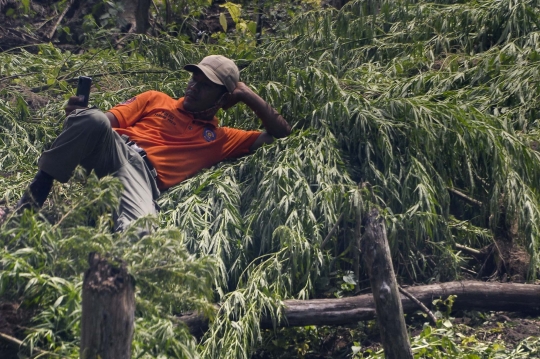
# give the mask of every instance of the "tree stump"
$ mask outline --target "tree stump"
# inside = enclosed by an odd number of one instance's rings
[[[394,272],[384,224],[377,210],[373,209],[366,217],[364,223],[365,232],[361,242],[362,255],[369,274],[381,336],[381,340],[384,350],[386,359],[413,359],[404,318],[402,305],[397,283]]]
[[[82,301],[82,311],[80,359],[127,359],[131,357],[131,349],[134,327],[135,295],[134,288],[134,279],[127,271],[125,263],[117,261],[115,265],[111,264],[107,259],[102,258],[96,253],[90,253],[89,258],[90,267],[84,274]]]

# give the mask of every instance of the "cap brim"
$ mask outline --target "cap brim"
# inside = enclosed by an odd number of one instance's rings
[[[187,64],[189,65],[184,66],[184,69],[190,72],[195,72],[196,69],[202,71],[209,80],[219,85],[225,86],[225,85],[216,75],[212,69],[207,67],[203,65]]]

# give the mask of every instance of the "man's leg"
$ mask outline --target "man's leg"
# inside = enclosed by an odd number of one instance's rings
[[[155,181],[151,176],[141,156],[133,149],[123,146],[127,149],[126,158],[129,160],[113,176],[119,178],[124,187],[118,212],[115,218],[115,232],[121,231],[125,230],[129,223],[143,216],[151,214],[155,215],[158,212],[154,201],[158,198],[159,194]],[[151,228],[140,228],[140,234],[142,235],[149,232]]]
[[[21,198],[18,202],[16,206],[16,211],[22,211],[26,209],[35,208],[41,208],[43,204],[51,190],[54,178],[40,169]]]
[[[44,152],[39,161],[39,171],[17,204],[17,210],[22,210],[30,208],[40,208],[48,196],[54,179],[64,183],[68,181],[77,165],[85,163],[88,170],[93,169],[92,157],[98,152],[106,152],[111,150],[111,144],[114,140],[110,133],[111,131],[109,121],[101,111],[94,108],[90,109],[77,110],[65,119],[62,133],[57,137],[50,150]],[[108,167],[116,165],[113,163],[106,163]]]
[[[160,195],[154,180],[150,175],[142,159],[135,151],[127,147],[121,137],[112,129],[106,116],[97,109],[91,109],[77,110],[65,119],[63,131],[54,142],[50,150],[44,152],[39,161],[40,171],[63,183],[68,181],[77,165],[82,165],[88,171],[94,170],[98,176],[112,175],[119,178],[124,187],[121,199],[120,207],[115,216],[115,231],[126,229],[126,225],[141,216],[158,213],[153,202]],[[42,205],[49,191],[41,202]]]
[[[50,149],[44,152],[38,162],[39,169],[45,172],[57,180],[63,183],[67,182],[72,175],[74,170],[79,164],[89,171],[94,169],[99,178],[116,171],[126,160],[117,154],[118,150],[115,135],[105,114],[96,108],[90,108],[76,111],[65,119],[62,132],[54,142]]]

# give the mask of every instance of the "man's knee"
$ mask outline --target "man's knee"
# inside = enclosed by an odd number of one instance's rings
[[[65,125],[66,128],[71,127],[75,127],[79,129],[79,131],[84,131],[84,133],[91,134],[94,136],[99,136],[106,132],[111,130],[111,126],[109,120],[103,112],[96,108],[88,108],[90,109],[78,110],[72,114],[67,117]]]

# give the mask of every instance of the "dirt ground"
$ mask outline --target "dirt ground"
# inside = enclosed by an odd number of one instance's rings
[[[540,334],[540,317],[526,317],[517,313],[494,312],[485,314],[457,313],[463,315],[452,320],[455,328],[465,335],[474,335],[480,341],[501,343],[507,348],[513,348],[526,338],[532,336],[537,338]],[[310,338],[310,350],[301,356],[308,359],[346,358],[350,356],[352,342],[359,342],[363,348],[379,349],[380,345],[380,337],[376,328],[362,324],[357,326],[340,327],[322,330],[317,342]],[[0,300],[0,333],[22,340],[25,335],[25,327],[32,319],[33,311],[23,309],[17,303]],[[0,337],[0,359],[18,359],[19,346]],[[276,357],[263,350],[259,350],[252,359],[268,359]],[[420,322],[409,323],[409,328],[413,328],[411,335],[417,335],[421,330]],[[301,346],[301,342],[295,342],[293,346]],[[359,327],[364,327],[360,331]]]
[[[294,331],[290,329],[283,329],[277,337],[270,332],[266,332],[268,348],[257,350],[251,359],[279,359],[300,357],[306,359],[335,359],[351,357],[351,347],[355,341],[364,349],[379,350],[381,347],[379,331],[374,322],[362,322],[357,325],[329,328],[317,328],[310,336],[301,329]],[[531,317],[522,315],[518,313],[496,312],[487,313],[467,312],[455,313],[456,317],[451,320],[455,330],[464,335],[469,336],[474,335],[479,342],[494,343],[499,343],[508,349],[513,349],[523,340],[529,337],[540,337],[540,317]],[[412,336],[418,336],[422,330],[422,323],[426,320],[421,317],[410,316],[406,322]]]

